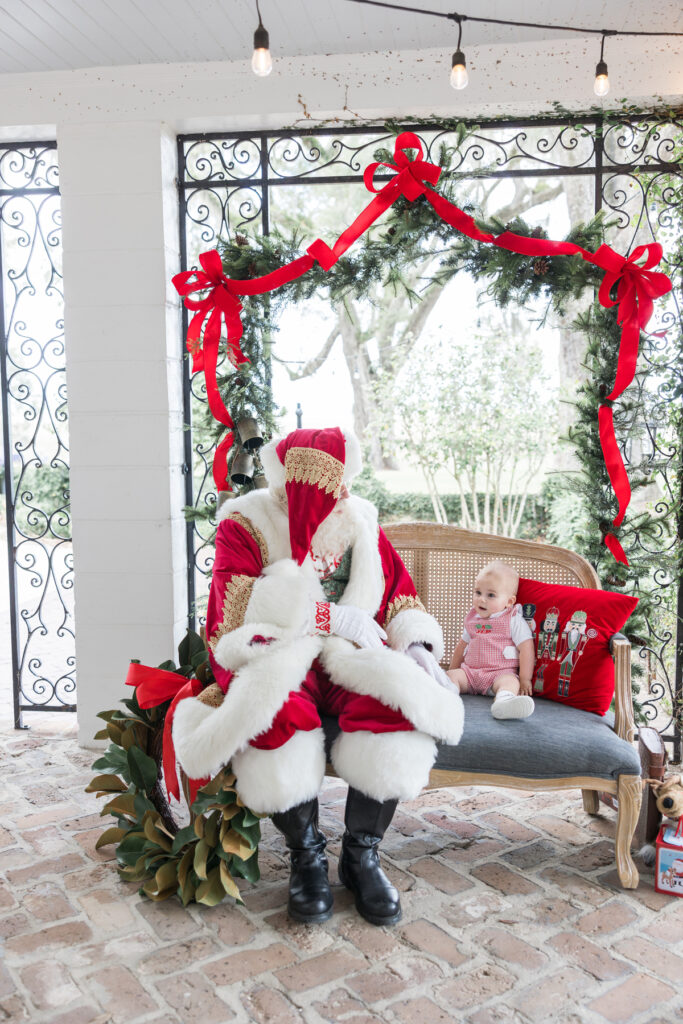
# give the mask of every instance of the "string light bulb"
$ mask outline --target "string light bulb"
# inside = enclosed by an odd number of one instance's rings
[[[450,83],[453,88],[457,90],[463,90],[468,84],[468,75],[465,56],[460,47],[462,34],[462,21],[458,18],[459,32],[457,48],[452,58],[452,67],[450,75]]]
[[[604,54],[605,34],[603,34],[601,48],[600,59],[596,66],[596,75],[594,85],[594,93],[599,97],[603,97],[607,95],[610,87],[607,64],[604,60]]]
[[[259,23],[254,33],[254,38],[253,42],[254,48],[251,64],[252,70],[257,76],[264,77],[270,74],[272,70],[272,58],[269,49],[269,34],[263,25],[258,0],[256,0],[256,5]]]

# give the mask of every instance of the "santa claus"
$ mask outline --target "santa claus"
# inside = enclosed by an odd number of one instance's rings
[[[288,914],[297,921],[325,921],[332,913],[324,835],[319,831],[317,798],[327,762],[320,713],[338,716],[340,730],[329,755],[335,771],[349,786],[339,870],[340,881],[354,893],[358,911],[373,925],[394,924],[401,916],[399,896],[380,868],[378,848],[399,800],[415,798],[427,782],[436,754],[435,738],[456,745],[463,729],[463,704],[438,664],[443,654],[442,632],[436,620],[425,611],[406,568],[378,525],[375,507],[348,492],[349,483],[362,467],[358,440],[338,429],[298,430],[265,446],[261,455],[269,487],[225,503],[221,512],[207,619],[207,637],[216,684],[179,704],[172,727],[178,761],[191,778],[211,776],[230,761],[240,799],[255,812],[270,814],[292,855]]]

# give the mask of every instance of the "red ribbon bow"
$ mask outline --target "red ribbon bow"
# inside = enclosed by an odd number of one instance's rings
[[[614,430],[612,404],[634,380],[638,355],[641,330],[645,329],[654,309],[653,300],[667,293],[673,286],[665,273],[650,270],[661,261],[663,250],[659,243],[650,243],[638,247],[627,257],[622,257],[607,245],[602,245],[588,260],[606,271],[598,295],[600,302],[606,309],[618,304],[617,321],[622,329],[615,381],[612,390],[598,410],[599,433],[607,470],[620,508],[612,524],[618,528],[623,521],[631,496],[631,487]],[[610,532],[605,536],[605,543],[616,559],[627,565],[628,561],[621,545],[614,534]],[[611,297],[612,288],[617,285],[616,299]],[[644,263],[638,262],[645,256]]]
[[[234,422],[221,398],[217,383],[217,365],[222,323],[226,325],[229,360],[235,366],[249,361],[242,351],[239,344],[243,331],[240,315],[243,306],[232,289],[231,282],[223,273],[220,257],[215,249],[198,256],[203,271],[187,271],[174,276],[173,282],[186,307],[195,312],[187,331],[187,348],[193,357],[192,373],[204,370],[208,403],[215,419],[232,429]],[[219,491],[230,489],[227,476],[227,459],[235,434],[230,430],[222,440],[214,457],[213,470],[214,480]],[[195,300],[188,298],[189,294],[211,288],[205,299]]]
[[[202,683],[197,679],[188,679],[181,674],[140,664],[136,662],[131,662],[126,679],[126,685],[135,687],[139,706],[144,709],[157,706],[172,700],[164,721],[162,764],[165,784],[169,794],[174,796],[177,801],[181,798],[176,769],[176,760],[172,734],[172,725],[176,707],[182,699],[195,696],[202,690]],[[208,780],[190,780],[190,803],[192,803],[197,790]]]
[[[377,162],[369,165],[364,172],[364,182],[369,191],[379,194],[372,201],[340,236],[332,248],[319,238],[306,251],[327,271],[334,265],[342,254],[402,195],[412,202],[428,190],[428,186],[437,182],[441,172],[439,167],[422,159],[423,152],[421,140],[413,132],[403,132],[396,138],[394,153],[395,163]],[[373,179],[376,170],[382,165],[396,171],[396,175],[379,190],[374,187]],[[408,149],[417,151],[418,157],[412,161],[406,154]]]
[[[388,205],[394,202],[398,194],[402,194],[412,202],[427,191],[427,183],[434,186],[440,177],[441,168],[422,159],[423,155],[422,143],[418,136],[411,132],[404,132],[397,137],[394,150],[394,163],[379,161],[367,166],[364,173],[364,182],[367,189],[372,192],[379,193],[391,198]],[[374,187],[374,175],[379,167],[386,167],[396,172],[396,176],[380,189]],[[414,160],[407,155],[406,150],[416,150],[418,155]]]
[[[590,261],[606,271],[599,293],[599,301],[606,309],[618,304],[617,321],[622,328],[618,367],[614,387],[608,398],[612,401],[619,397],[632,381],[635,373],[640,333],[646,326],[654,310],[653,300],[662,296],[671,290],[672,285],[667,275],[661,272],[653,272],[650,268],[659,264],[663,254],[662,246],[658,243],[650,243],[638,247],[626,258],[622,257],[607,245],[601,245]],[[610,294],[615,283],[617,287],[617,297],[612,299]],[[642,263],[638,263],[644,255],[646,260]]]

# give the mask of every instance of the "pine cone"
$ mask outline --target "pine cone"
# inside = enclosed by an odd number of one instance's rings
[[[543,276],[547,273],[551,265],[549,257],[540,257],[533,261],[533,271],[535,276]]]
[[[241,247],[248,246],[248,241],[247,237],[239,233],[235,234],[235,244]]]
[[[256,274],[257,268],[255,263],[251,262],[248,267],[248,272],[251,276],[255,276]]]
[[[541,238],[544,236],[543,229],[536,225],[531,232],[530,237],[537,238]]]

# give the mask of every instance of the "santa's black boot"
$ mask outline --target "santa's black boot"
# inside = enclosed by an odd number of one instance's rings
[[[390,800],[381,803],[350,787],[348,793],[345,815],[346,830],[342,842],[342,849],[339,861],[339,879],[354,894],[357,911],[368,921],[377,926],[394,924],[401,919],[401,908],[398,892],[385,875],[380,865],[378,847],[393,817],[398,801]]]
[[[288,906],[288,915],[294,920],[300,922],[320,922],[328,919],[332,913],[333,899],[328,878],[328,862],[324,852],[326,845],[325,838],[318,828],[318,800],[314,799],[296,806],[286,811],[273,814],[272,819],[277,829],[283,834],[290,852],[291,867]]]

